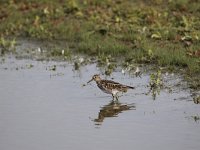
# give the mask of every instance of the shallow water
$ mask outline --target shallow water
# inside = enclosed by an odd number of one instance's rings
[[[160,91],[154,101],[151,94],[145,95],[149,90],[147,86],[149,79],[149,73],[143,73],[141,78],[133,77],[128,74],[123,74],[119,71],[114,73],[108,78],[129,85],[135,86],[136,90],[129,90],[127,93],[120,97],[119,102],[112,102],[111,96],[100,91],[97,87],[94,82],[88,85],[83,86],[91,77],[93,74],[101,72],[99,68],[94,64],[81,67],[79,71],[75,71],[72,64],[65,62],[52,62],[27,60],[27,59],[18,60],[11,56],[10,57],[0,58],[0,127],[0,149],[3,150],[41,150],[63,150],[69,149],[73,150],[82,149],[108,150],[113,149],[133,149],[148,150],[158,149],[167,150],[171,149],[192,150],[196,150],[200,148],[200,124],[199,120],[194,120],[192,116],[200,115],[200,105],[194,104],[189,90],[183,90],[181,87],[171,86],[172,92],[166,89]],[[166,78],[166,84],[172,85],[181,81],[179,77],[175,75],[168,75]]]

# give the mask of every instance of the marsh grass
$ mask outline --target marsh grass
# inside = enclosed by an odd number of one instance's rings
[[[113,56],[119,56],[123,54],[125,55],[126,53],[130,52],[131,48],[126,45],[122,42],[119,41],[115,39],[110,37],[111,36],[103,36],[99,34],[92,33],[92,34],[85,36],[84,36],[82,41],[78,43],[78,48],[77,48],[79,52],[85,53],[89,53],[91,55],[104,54],[109,55],[109,54]]]

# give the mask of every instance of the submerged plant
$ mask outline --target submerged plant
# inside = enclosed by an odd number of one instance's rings
[[[77,70],[75,71],[80,70],[80,67],[87,64],[87,60],[85,58],[81,57],[76,57],[74,61],[74,70]]]
[[[142,73],[139,68],[140,67],[136,67],[136,69],[134,73],[137,78],[139,76],[141,79],[141,75]]]
[[[200,120],[200,116],[196,115],[190,117],[193,118],[194,121],[197,122]]]
[[[163,83],[162,84],[161,72],[159,69],[156,73],[152,73],[150,76],[150,83],[149,84],[151,88],[155,88],[155,87],[159,88],[162,87]]]
[[[57,66],[55,65],[53,65],[49,67],[49,71],[56,71]]]
[[[97,60],[98,58],[98,65],[103,68],[104,68],[104,72],[106,76],[107,75],[110,76],[113,72],[117,66],[114,59],[113,59],[111,55],[108,55],[108,56],[104,54],[99,54]]]
[[[163,86],[162,78],[161,74],[161,70],[159,70],[155,73],[152,73],[150,76],[150,80],[149,85],[150,89],[148,93],[146,94],[152,93],[152,96],[155,101],[156,96],[160,94],[160,91]]]
[[[105,71],[105,75],[106,75],[110,76],[113,72],[117,66],[116,64],[112,63],[108,65],[107,64]]]
[[[15,50],[16,42],[15,38],[11,39],[13,40],[8,40],[3,37],[1,37],[0,40],[0,54],[2,54],[2,55],[6,52],[12,51]]]
[[[193,98],[194,103],[196,104],[200,104],[200,96],[197,96]]]

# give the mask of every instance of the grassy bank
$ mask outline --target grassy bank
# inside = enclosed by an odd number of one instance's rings
[[[33,0],[2,0],[0,3],[0,37],[10,36],[15,37],[28,37],[49,40],[59,39],[64,40],[70,43],[71,47],[75,47],[76,51],[90,55],[110,55],[114,57],[123,56],[130,63],[134,62],[141,63],[153,63],[162,66],[166,66],[171,69],[176,68],[183,68],[187,73],[189,78],[195,77],[199,84],[200,64],[200,5],[200,0],[148,0],[118,0],[114,1],[110,0],[61,0],[57,1],[49,0],[43,0],[39,1]]]

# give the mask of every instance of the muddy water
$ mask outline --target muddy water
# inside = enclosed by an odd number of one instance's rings
[[[161,90],[154,101],[151,94],[146,94],[149,90],[147,86],[149,79],[149,73],[143,73],[141,78],[132,77],[128,74],[123,74],[119,71],[112,74],[108,79],[112,78],[119,82],[130,85],[135,86],[136,90],[131,90],[120,98],[118,102],[112,102],[112,98],[99,90],[94,83],[83,86],[91,77],[95,73],[101,73],[99,68],[94,64],[81,67],[79,71],[75,71],[72,64],[65,62],[52,62],[27,60],[27,59],[18,60],[12,57],[0,58],[0,150],[56,150],[64,150],[68,149],[73,150],[83,149],[108,150],[113,149],[118,150],[122,149],[131,150],[131,149],[150,150],[160,149],[165,150],[174,149],[189,150],[196,150],[200,148],[200,124],[199,120],[194,121],[193,116],[200,115],[200,106],[193,103],[190,92],[179,87],[173,86],[173,84],[180,82],[180,78],[174,75],[170,75],[166,76],[166,84],[172,85],[170,91],[167,89]]]

